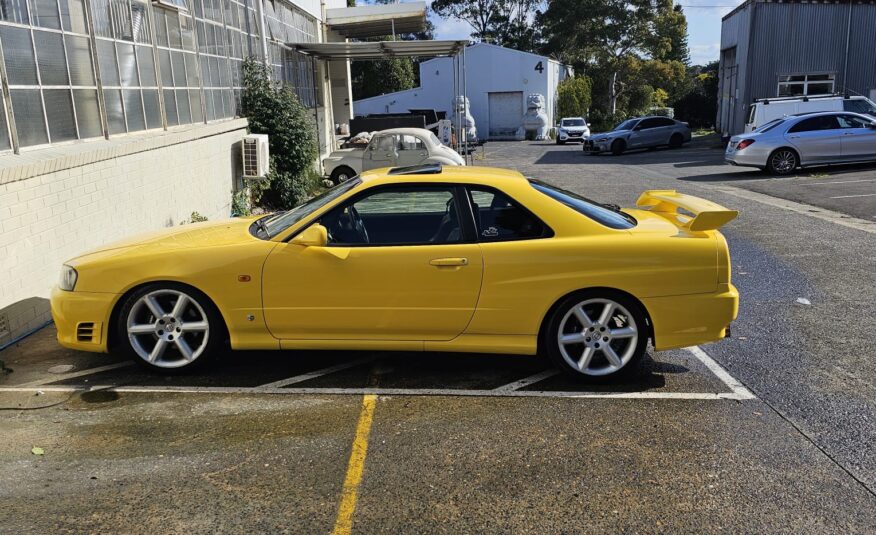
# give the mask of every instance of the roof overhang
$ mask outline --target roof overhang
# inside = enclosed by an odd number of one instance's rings
[[[412,33],[424,30],[427,18],[425,1],[405,3],[370,5],[355,7],[327,9],[325,23],[334,31],[348,38],[361,38],[374,37],[404,33]]]
[[[299,52],[322,59],[379,60],[395,57],[432,57],[455,56],[465,47],[468,41],[464,40],[417,40],[413,41],[348,42],[300,43],[286,43],[287,46]]]

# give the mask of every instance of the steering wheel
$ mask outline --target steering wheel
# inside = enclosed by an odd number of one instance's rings
[[[369,237],[363,221],[360,215],[353,205],[349,205],[348,209],[353,229],[357,232],[363,243],[370,243]]]

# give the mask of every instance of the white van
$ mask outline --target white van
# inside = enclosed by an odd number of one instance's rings
[[[800,114],[827,111],[847,111],[869,115],[876,118],[876,105],[869,99],[863,96],[854,96],[846,97],[835,95],[784,97],[768,99],[759,99],[754,101],[749,108],[748,120],[745,126],[745,133],[750,132],[764,124],[778,118]]]

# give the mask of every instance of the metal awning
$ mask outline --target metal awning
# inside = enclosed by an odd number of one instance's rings
[[[376,60],[394,57],[430,57],[455,56],[461,52],[467,44],[467,40],[417,40],[413,41],[348,42],[300,43],[286,43],[287,46],[299,52],[322,59],[337,59]]]
[[[356,7],[326,9],[326,24],[334,31],[348,38],[362,38],[424,31],[427,19],[425,2],[409,2],[405,3],[360,6]]]

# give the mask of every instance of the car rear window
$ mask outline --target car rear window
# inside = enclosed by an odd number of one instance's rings
[[[530,180],[530,184],[538,191],[567,206],[587,217],[609,228],[621,230],[635,228],[636,220],[628,214],[621,212],[619,208],[609,205],[604,205],[568,191],[544,183],[537,180]]]

